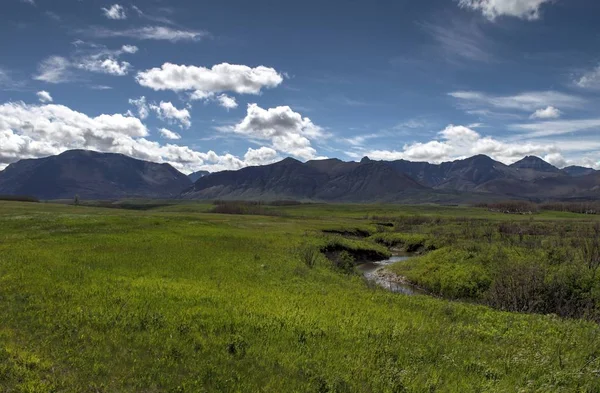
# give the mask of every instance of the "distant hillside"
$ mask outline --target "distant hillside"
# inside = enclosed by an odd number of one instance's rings
[[[244,168],[238,171],[228,171],[216,173],[198,180],[193,187],[183,193],[183,198],[198,199],[281,199],[290,198],[302,200],[347,201],[372,201],[393,200],[403,193],[418,190],[425,190],[426,188],[411,178],[394,170],[385,163],[370,161],[358,163],[347,163],[337,160],[311,161],[304,164],[290,157],[280,162],[264,166]]]
[[[0,173],[0,194],[32,196],[41,199],[70,199],[77,195],[86,199],[117,199],[131,197],[158,198],[174,198],[193,183],[187,177],[168,164],[161,164],[139,160],[120,154],[104,153],[82,150],[71,150],[58,155],[39,159],[28,159],[19,161],[10,165]]]
[[[392,161],[373,161],[366,157],[359,162],[345,162],[337,159],[315,160],[303,163],[290,158],[274,164],[218,173],[198,180],[192,187],[183,193],[181,197],[193,199],[287,199],[352,202],[412,202],[465,203],[486,200],[499,200],[509,198],[543,200],[578,198],[599,199],[600,178],[592,175],[576,177],[571,176],[539,158],[530,156],[509,166],[481,154],[470,158],[437,164],[402,160]]]
[[[402,160],[392,161],[375,161],[365,157],[359,162],[345,162],[338,159],[313,160],[303,163],[290,157],[271,165],[248,167],[235,171],[211,173],[200,171],[187,177],[169,165],[137,160],[124,155],[78,150],[72,150],[59,155],[38,159],[26,159],[10,165],[0,173],[0,195],[23,195],[41,199],[72,199],[76,194],[85,199],[164,198],[245,200],[278,200],[289,199],[305,201],[342,202],[454,203],[470,203],[510,199],[549,200],[581,200],[600,199],[600,173],[590,168],[570,167],[561,170],[537,157],[529,156],[511,165],[506,165],[484,155],[438,164]]]
[[[576,177],[581,176],[592,174],[596,172],[594,169],[585,167],[577,166],[570,166],[562,169],[562,172],[570,176]]]
[[[188,177],[192,183],[194,183],[199,179],[210,174],[210,172],[206,171],[198,171],[188,175]]]

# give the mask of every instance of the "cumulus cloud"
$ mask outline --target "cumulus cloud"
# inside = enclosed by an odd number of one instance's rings
[[[137,99],[129,99],[129,104],[135,106],[137,110],[138,114],[138,115],[142,120],[146,119],[149,115],[150,110],[146,100],[146,96],[142,96]]]
[[[40,102],[45,103],[49,103],[53,102],[53,99],[49,92],[45,91],[40,91],[36,93],[36,94]]]
[[[325,137],[322,128],[316,125],[307,117],[302,117],[299,113],[295,112],[288,106],[282,106],[268,109],[264,109],[255,104],[249,104],[247,108],[247,115],[241,122],[230,128],[221,128],[220,131],[231,131],[245,136],[251,139],[264,140],[269,140],[272,144],[272,148],[278,151],[308,160],[316,157],[316,151],[311,145],[311,139]]]
[[[174,140],[178,140],[182,138],[181,137],[178,133],[174,132],[171,131],[165,128],[160,128],[159,131],[162,137],[166,139]]]
[[[134,54],[138,52],[139,48],[137,46],[133,45],[123,45],[121,49],[124,53]]]
[[[483,136],[468,127],[451,125],[438,133],[438,139],[426,142],[420,142],[405,145],[402,150],[375,150],[362,153],[373,159],[384,160],[391,160],[404,159],[414,161],[424,161],[436,163],[469,157],[478,154],[484,154],[504,163],[509,164],[528,155],[536,155],[540,156],[554,154],[559,152],[558,147],[553,144],[522,142],[516,143],[504,142],[488,136]]]
[[[106,58],[104,59],[91,57],[83,58],[80,62],[74,64],[76,67],[80,69],[92,72],[103,73],[118,76],[126,76],[131,68],[131,64],[127,62],[123,61],[119,62],[119,61],[112,58]]]
[[[241,94],[259,94],[263,88],[274,88],[283,82],[283,76],[272,68],[261,66],[253,68],[243,65],[236,65],[225,63],[215,65],[211,68],[164,63],[161,68],[154,68],[137,73],[136,79],[139,84],[154,90],[193,91],[191,99],[205,99],[210,97],[214,94],[229,91]]]
[[[586,101],[578,96],[552,91],[540,91],[526,92],[510,96],[496,96],[474,91],[456,91],[447,94],[459,100],[465,109],[486,108],[490,108],[507,110],[534,111],[542,107],[553,106],[555,107],[578,108],[585,105]]]
[[[561,153],[553,153],[545,156],[543,158],[545,161],[559,168],[563,168],[569,165],[569,161],[565,159]]]
[[[60,56],[52,56],[41,62],[38,68],[38,74],[33,78],[50,83],[63,83],[77,80],[76,70],[101,73],[117,76],[126,76],[132,68],[130,63],[125,61],[120,61],[119,57],[125,54],[133,54],[137,52],[138,48],[132,45],[125,45],[117,50],[111,50],[99,45],[89,44],[82,41],[76,41],[75,45],[78,49],[68,58]]]
[[[492,21],[501,16],[510,16],[528,20],[534,20],[539,19],[541,6],[546,3],[549,3],[553,0],[459,0],[459,4],[461,7],[479,11],[488,19]]]
[[[140,40],[160,40],[173,42],[186,41],[198,41],[211,35],[207,32],[201,31],[178,29],[162,26],[147,26],[145,27],[133,28],[121,30],[115,30],[102,27],[93,27],[86,30],[82,30],[81,33],[98,38],[107,38],[122,37]]]
[[[584,73],[584,74],[575,81],[576,85],[582,88],[591,89],[600,89],[600,65],[593,69]]]
[[[560,117],[562,113],[561,112],[561,111],[554,107],[550,106],[549,106],[544,109],[539,109],[534,112],[530,117],[532,119],[555,119]]]
[[[268,149],[249,149],[245,157],[239,158],[230,154],[218,155],[214,151],[200,152],[185,146],[170,144],[163,145],[147,139],[148,131],[146,127],[138,118],[116,114],[111,115],[105,114],[92,117],[62,105],[29,105],[22,102],[8,102],[0,105],[0,167],[24,158],[34,158],[57,154],[70,149],[84,149],[125,154],[135,158],[157,162],[166,162],[187,173],[198,170],[215,171],[229,169],[238,169],[248,165],[254,165],[273,158]]]
[[[275,150],[271,148],[267,147],[260,147],[259,149],[255,149],[249,148],[247,152],[244,157],[245,165],[251,166],[264,165],[276,162],[282,159]]]
[[[109,19],[118,20],[123,20],[127,18],[127,16],[124,7],[118,4],[115,4],[108,8],[102,8],[102,12],[103,11],[105,16]]]
[[[191,126],[190,115],[188,109],[177,109],[171,102],[167,102],[161,101],[158,105],[154,104],[150,104],[149,108],[157,113],[158,117],[162,120],[165,120],[171,122],[176,121],[180,123],[182,127],[188,128]]]
[[[230,97],[225,94],[222,94],[217,97],[220,106],[224,107],[228,110],[237,108],[238,106],[236,99],[234,97]]]

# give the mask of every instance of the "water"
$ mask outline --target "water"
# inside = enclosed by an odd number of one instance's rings
[[[395,256],[386,260],[375,262],[371,262],[359,265],[357,268],[367,280],[375,283],[379,286],[392,292],[408,295],[427,294],[426,292],[408,283],[402,281],[400,277],[396,276],[392,273],[384,270],[386,266],[408,260],[411,256]]]

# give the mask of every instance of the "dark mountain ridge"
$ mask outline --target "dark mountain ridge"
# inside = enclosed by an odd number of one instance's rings
[[[200,179],[181,195],[185,198],[192,199],[281,199],[290,198],[304,200],[345,201],[349,202],[393,200],[396,195],[409,191],[427,189],[411,178],[394,170],[384,162],[368,161],[359,163],[336,160],[317,160],[304,163],[291,158],[286,159],[270,165],[244,168],[237,171],[228,171],[216,173]]]
[[[181,191],[193,184],[188,178],[170,165],[138,160],[122,154],[105,153],[83,150],[71,150],[55,156],[37,159],[25,159],[9,165],[4,171],[0,172],[0,194],[35,196],[40,199],[71,199],[76,195],[88,199],[114,199],[134,197],[153,198],[173,198],[178,196]]]
[[[590,168],[570,167],[561,170],[537,157],[526,157],[510,166],[483,155],[437,164],[402,160],[392,161],[375,161],[365,157],[359,162],[345,162],[338,159],[313,160],[303,163],[290,157],[271,165],[248,167],[235,171],[192,174],[199,177],[195,183],[168,164],[160,164],[134,159],[124,155],[75,150],[40,159],[26,159],[10,165],[0,173],[0,194],[27,195],[43,199],[70,199],[77,195],[89,199],[159,198],[267,200],[284,199],[341,202],[417,202],[466,203],[485,200],[514,198],[536,200],[600,199],[600,173]]]
[[[390,202],[407,200],[468,201],[489,198],[517,198],[539,200],[563,199],[571,197],[600,198],[598,191],[600,180],[592,175],[573,177],[539,158],[530,156],[511,165],[506,165],[482,154],[468,158],[439,164],[401,160],[393,161],[374,161],[366,157],[359,162],[345,162],[338,159],[315,160],[304,163],[291,159],[269,165],[219,173],[200,179],[181,195],[185,198],[196,199],[274,199],[289,198],[307,200],[361,202]]]

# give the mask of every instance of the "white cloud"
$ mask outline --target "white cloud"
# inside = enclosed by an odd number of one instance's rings
[[[310,139],[322,138],[324,135],[322,128],[312,123],[310,119],[306,117],[303,118],[299,113],[295,112],[288,106],[282,106],[265,110],[256,104],[249,104],[247,110],[247,115],[242,121],[233,127],[220,130],[231,131],[246,136],[251,139],[270,140],[274,149],[278,151],[298,157],[302,159],[311,159],[316,157],[316,151],[311,145]]]
[[[185,146],[170,144],[165,145],[146,139],[148,132],[147,128],[138,118],[116,114],[91,117],[61,105],[29,105],[22,102],[8,102],[0,105],[0,166],[26,158],[34,158],[57,154],[70,149],[84,149],[125,154],[135,158],[157,162],[166,162],[187,173],[199,170],[215,171],[229,169],[239,169],[248,165],[254,165],[273,158],[269,148],[254,150],[250,148],[242,159],[230,154],[218,155],[214,151],[200,152]]]
[[[464,8],[469,8],[473,10],[481,11],[486,18],[493,21],[500,16],[510,16],[528,20],[534,20],[539,19],[541,6],[546,3],[550,3],[553,0],[459,0],[459,5]]]
[[[224,107],[228,110],[237,108],[238,106],[236,99],[234,97],[230,97],[225,94],[222,94],[217,97],[220,106]]]
[[[72,80],[72,74],[70,70],[71,64],[69,60],[60,56],[51,56],[40,63],[38,67],[38,74],[34,76],[34,79],[50,83],[60,83],[67,82]]]
[[[526,92],[511,96],[496,96],[474,91],[457,91],[449,93],[449,95],[460,100],[463,105],[466,109],[481,108],[492,108],[508,110],[534,111],[542,107],[550,106],[572,108],[578,108],[585,105],[586,101],[580,97],[554,91],[540,91]]]
[[[135,11],[138,17],[154,22],[165,24],[176,25],[170,18],[164,16],[165,13],[172,11],[170,8],[164,8],[166,7],[161,8],[161,15],[151,15],[144,12],[138,7],[134,5],[131,5],[131,9]]]
[[[36,5],[35,1],[33,0],[21,0],[21,2],[26,3],[32,5]]]
[[[137,73],[136,80],[141,85],[155,90],[194,91],[192,99],[205,99],[215,93],[230,91],[240,94],[259,94],[263,88],[274,88],[283,82],[283,77],[275,69],[263,66],[253,68],[243,65],[236,65],[225,63],[215,65],[211,68],[164,63],[161,68],[154,68]]]
[[[575,82],[576,85],[582,88],[591,89],[600,89],[600,65],[585,73],[577,80]]]
[[[123,45],[121,49],[124,53],[134,54],[138,52],[139,48],[137,46],[133,45]]]
[[[153,104],[149,106],[151,110],[155,111],[161,120],[173,121],[177,121],[186,128],[190,128],[191,124],[190,118],[191,116],[188,109],[178,109],[170,102],[166,102],[162,101],[157,105]]]
[[[569,165],[569,162],[565,159],[561,153],[554,153],[544,156],[543,158],[545,161],[559,168],[561,168],[565,167]]]
[[[45,103],[49,103],[53,102],[53,99],[49,92],[45,91],[40,91],[36,93],[36,94],[40,102]]]
[[[111,86],[103,85],[90,85],[88,87],[94,90],[112,90],[113,88]]]
[[[125,61],[119,61],[119,57],[125,54],[133,54],[137,52],[138,48],[132,45],[125,45],[117,50],[111,50],[99,45],[91,44],[79,40],[74,43],[77,48],[75,52],[68,58],[60,56],[52,56],[42,61],[38,68],[38,74],[33,78],[50,83],[60,83],[71,82],[78,79],[73,71],[79,70],[91,72],[102,73],[117,76],[123,76],[128,74],[132,67],[130,63]]]
[[[124,7],[118,4],[114,4],[109,8],[102,8],[103,11],[105,16],[109,19],[118,20],[123,20],[127,18],[127,16]]]
[[[245,164],[251,166],[264,165],[276,162],[282,158],[278,154],[274,149],[262,146],[258,149],[249,148],[247,152],[244,157]]]
[[[206,92],[198,90],[197,90],[192,93],[189,96],[191,100],[209,100],[213,98],[214,98],[214,93],[210,92]]]
[[[95,27],[82,31],[82,33],[99,38],[123,37],[140,40],[163,40],[172,42],[187,41],[198,41],[211,35],[206,32],[200,31],[176,29],[163,26],[145,26],[147,27],[124,29],[126,30],[114,30],[101,27]]]
[[[522,131],[526,131],[528,137],[536,137],[552,136],[585,131],[600,129],[600,118],[595,119],[563,120],[541,122],[535,123],[515,124],[509,125],[509,129]]]
[[[528,141],[510,142],[504,142],[488,136],[483,136],[473,130],[463,126],[450,125],[438,133],[439,139],[426,142],[419,142],[405,145],[402,150],[383,150],[361,151],[360,155],[368,155],[371,159],[384,160],[391,160],[404,159],[414,161],[424,161],[436,163],[469,157],[475,155],[484,154],[504,163],[509,164],[522,158],[527,155],[536,155],[540,156],[558,153],[559,149],[555,144],[533,143]]]
[[[456,19],[452,19],[449,24],[440,25],[429,23],[422,23],[421,27],[437,42],[440,53],[447,62],[458,64],[464,61],[490,62],[494,60],[494,56],[492,53],[494,43],[487,38],[477,23],[465,23]]]
[[[127,62],[123,61],[119,62],[118,60],[111,58],[103,58],[87,57],[82,59],[77,63],[75,63],[75,67],[84,70],[92,72],[103,73],[118,76],[124,76],[128,74],[131,68],[131,64]]]
[[[552,106],[549,106],[544,109],[539,109],[534,112],[530,117],[532,119],[555,119],[560,117],[562,113],[561,112],[561,111],[556,108]]]
[[[142,96],[137,99],[129,99],[129,104],[135,106],[137,109],[138,115],[142,120],[146,119],[149,115],[149,107],[147,103],[146,98],[145,96]]]
[[[171,131],[165,128],[160,128],[159,131],[162,137],[166,139],[174,140],[178,140],[182,138],[181,137],[178,133],[174,132]]]

